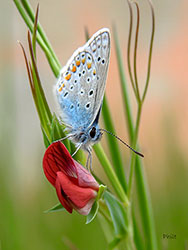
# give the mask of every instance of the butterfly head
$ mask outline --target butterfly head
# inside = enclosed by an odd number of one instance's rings
[[[72,131],[72,141],[75,143],[82,144],[82,148],[88,151],[88,147],[92,146],[93,145],[98,142],[101,138],[102,137],[102,133],[101,132],[98,124],[93,124],[93,125],[86,129],[80,130],[82,131],[76,130],[77,131]]]

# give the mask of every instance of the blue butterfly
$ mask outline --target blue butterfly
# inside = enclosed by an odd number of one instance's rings
[[[60,76],[55,87],[55,94],[61,111],[60,115],[63,122],[67,125],[68,131],[68,137],[77,145],[77,150],[81,148],[91,153],[91,146],[99,141],[102,134],[98,123],[104,94],[110,54],[110,34],[108,28],[103,28],[93,35],[85,45],[77,49],[60,72]]]
[[[81,148],[87,151],[90,157],[90,167],[91,165],[91,155],[92,145],[96,143],[101,139],[102,131],[112,134],[114,136],[134,151],[133,149],[119,138],[108,131],[99,128],[99,124],[98,123],[102,105],[105,88],[108,69],[110,54],[110,34],[109,29],[103,28],[94,34],[83,47],[78,48],[73,54],[61,71],[59,78],[55,87],[55,93],[60,109],[60,114],[62,121],[66,126],[68,130],[68,134],[66,138],[70,138],[72,142],[76,144],[77,148],[73,155]]]

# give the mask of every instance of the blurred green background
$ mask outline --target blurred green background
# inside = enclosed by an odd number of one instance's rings
[[[43,155],[45,150],[42,139],[39,122],[30,91],[22,53],[17,41],[21,41],[26,48],[27,41],[26,37],[27,29],[12,1],[6,1],[0,0],[0,108],[0,240],[0,249],[6,250],[13,249],[27,250],[34,249],[75,249],[86,250],[107,249],[104,234],[97,219],[89,225],[85,225],[85,218],[76,214],[61,213],[45,214],[44,211],[57,203],[55,191],[44,177],[41,164]],[[158,1],[153,1],[156,15],[156,29],[150,86],[144,107],[139,138],[142,151],[145,155],[145,168],[150,189],[160,249],[188,249],[188,200],[187,196],[188,184],[188,159],[187,155],[188,143],[187,125],[188,119],[188,75],[187,71],[188,59],[188,18],[187,14],[188,4],[186,0],[174,0]],[[40,9],[39,19],[45,30],[61,63],[64,65],[75,49],[85,43],[84,27],[87,26],[91,34],[103,27],[111,28],[112,22],[116,23],[124,58],[125,60],[129,20],[128,7],[126,1],[101,0],[91,1],[81,0],[59,1],[42,0],[36,1],[30,0],[34,9],[39,1]],[[125,121],[122,120],[123,114],[118,74],[113,41],[112,39],[112,51],[106,91],[115,122],[118,135],[126,141],[128,137]],[[140,85],[144,83],[149,40],[149,33],[151,25],[149,9],[145,1],[139,1],[141,9],[141,26],[138,62]],[[55,79],[42,52],[38,48],[38,65],[43,86],[52,110],[56,111],[52,90]],[[121,145],[127,172],[130,159],[128,150]],[[101,178],[105,178],[99,163],[95,161],[93,168]],[[176,234],[176,239],[163,239],[163,234]],[[136,108],[134,97],[130,90],[132,104],[134,113]],[[101,143],[105,146],[105,135]]]

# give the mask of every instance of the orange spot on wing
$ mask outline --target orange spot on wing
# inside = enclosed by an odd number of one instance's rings
[[[85,64],[85,59],[86,58],[82,59],[82,63]]]
[[[69,75],[65,76],[65,79],[68,80],[71,78],[71,74],[67,74]]]
[[[74,66],[73,65],[72,70],[73,73],[76,72],[76,66]]]
[[[60,93],[62,91],[62,87],[60,87],[59,90]]]
[[[90,69],[92,64],[91,63],[87,63],[88,70],[89,69]]]
[[[80,60],[76,61],[76,65],[79,66],[80,66],[80,61],[78,61]]]
[[[93,73],[93,75],[96,75],[96,70],[94,68]]]

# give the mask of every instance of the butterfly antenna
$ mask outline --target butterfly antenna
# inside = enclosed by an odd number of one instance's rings
[[[135,150],[130,146],[126,143],[120,138],[112,133],[104,129],[100,129],[100,131],[103,131],[113,136],[125,145],[131,150],[138,155],[142,157],[144,157],[144,155],[142,153],[138,152]]]

